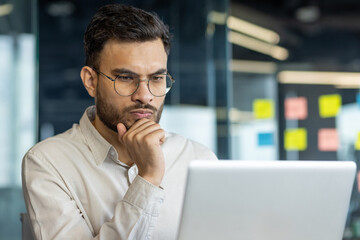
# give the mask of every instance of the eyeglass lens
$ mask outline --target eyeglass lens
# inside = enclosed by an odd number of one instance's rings
[[[120,95],[127,96],[131,95],[137,91],[135,90],[137,90],[141,80],[137,78],[131,76],[127,76],[119,75],[115,80],[114,85],[115,83],[115,88],[116,92]],[[148,81],[148,87],[150,92],[155,96],[162,96],[166,94],[170,89],[172,85],[172,80],[168,75],[162,74],[163,75],[158,75],[151,77]]]

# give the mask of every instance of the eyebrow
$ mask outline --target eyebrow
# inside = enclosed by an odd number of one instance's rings
[[[161,69],[160,69],[155,72],[149,75],[165,74],[167,73],[167,69],[163,68]]]
[[[134,72],[129,69],[125,68],[117,68],[111,71],[113,75],[126,74],[127,74],[139,77],[140,76],[139,74]],[[150,76],[160,74],[165,74],[167,73],[167,69],[163,68],[162,68],[148,75]]]

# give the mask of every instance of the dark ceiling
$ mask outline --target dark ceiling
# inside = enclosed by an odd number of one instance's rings
[[[326,16],[331,15],[347,15],[351,13],[354,14],[359,14],[360,8],[360,1],[356,0],[232,0],[232,2],[246,5],[260,10],[266,12],[271,12],[279,17],[284,18],[292,18],[298,9],[303,7],[312,6],[317,6],[321,10],[321,14]]]
[[[347,64],[355,61],[360,62],[360,0],[231,0],[231,6],[240,9],[249,9],[253,10],[259,14],[252,19],[256,22],[262,14],[267,19],[271,20],[268,27],[276,31],[280,34],[281,40],[280,45],[289,49],[290,53],[288,61],[301,62],[307,62],[339,64]],[[260,55],[249,50],[245,50],[238,47],[234,47],[233,54],[236,58],[244,58],[256,60],[274,60],[269,57]]]

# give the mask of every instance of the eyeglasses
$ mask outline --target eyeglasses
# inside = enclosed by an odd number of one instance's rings
[[[114,89],[118,95],[123,96],[130,96],[134,94],[140,86],[140,82],[147,81],[147,85],[150,93],[156,97],[161,97],[166,95],[170,90],[175,81],[169,73],[157,74],[152,75],[149,79],[141,79],[133,74],[129,73],[120,74],[114,79],[99,71],[95,68],[93,68],[95,72],[101,75],[114,82]]]

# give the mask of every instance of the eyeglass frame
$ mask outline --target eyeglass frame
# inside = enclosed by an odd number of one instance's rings
[[[147,86],[149,91],[153,96],[158,97],[162,97],[166,95],[171,89],[174,83],[175,83],[175,79],[171,76],[169,72],[164,73],[158,75],[165,75],[169,77],[171,81],[171,83],[170,87],[166,93],[162,95],[154,95],[150,89],[150,86],[149,86],[151,79],[142,79],[138,78],[138,80],[136,88],[131,94],[127,95],[120,95],[116,89],[115,84],[117,77],[114,79],[109,76],[98,70],[94,67],[91,67],[96,73],[105,77],[110,80],[114,83],[114,89],[116,93],[120,96],[126,97],[131,96],[136,93],[140,85],[140,82],[147,81]]]

